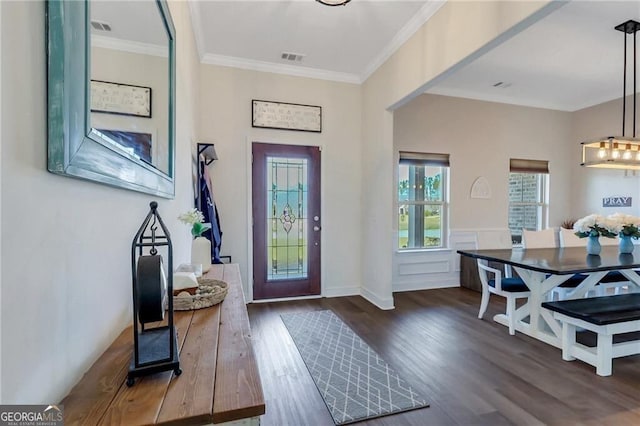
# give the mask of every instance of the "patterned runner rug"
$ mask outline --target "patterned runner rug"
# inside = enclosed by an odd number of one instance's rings
[[[340,425],[429,406],[427,402],[420,396],[375,352],[338,317],[329,310],[280,315],[294,341],[336,424]]]

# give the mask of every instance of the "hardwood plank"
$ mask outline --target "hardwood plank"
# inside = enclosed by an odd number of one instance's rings
[[[207,278],[222,280],[223,280],[224,268],[225,264],[213,264],[209,270],[204,276]]]
[[[612,376],[603,378],[596,375],[594,368],[578,361],[564,362],[560,350],[523,335],[509,336],[507,329],[491,320],[494,315],[504,311],[504,298],[492,297],[484,320],[477,320],[480,294],[463,288],[394,293],[395,310],[381,311],[359,296],[248,305],[248,310],[254,337],[253,341],[269,410],[261,418],[261,425],[332,425],[332,420],[300,356],[280,318],[282,313],[330,309],[338,315],[429,402],[432,407],[362,422],[366,425],[507,425],[640,424],[637,387],[640,382],[640,354],[614,360]]]
[[[221,423],[264,414],[265,410],[265,405],[261,382],[257,364],[253,350],[248,316],[243,293],[238,264],[224,264],[223,280],[229,283],[229,291],[221,306],[221,318],[219,340],[219,345],[214,398],[213,423]]]
[[[94,424],[103,416],[119,389],[124,385],[128,371],[130,357],[133,350],[133,335],[132,327],[127,327],[116,339],[106,352],[105,351],[67,396],[60,403],[65,405],[64,416],[65,424],[74,425]]]
[[[187,337],[180,353],[180,362],[182,373],[178,379],[171,381],[156,423],[185,424],[184,419],[189,418],[189,424],[203,424],[212,422],[213,401],[212,397],[214,388],[220,315],[220,304],[208,308],[193,311],[193,316]]]
[[[152,424],[156,422],[165,395],[174,372],[165,372],[137,378],[134,387],[122,387],[111,404],[100,422],[103,425],[126,425]],[[193,316],[193,311],[180,311],[175,313],[174,323],[178,331],[178,347],[182,348],[187,333]]]

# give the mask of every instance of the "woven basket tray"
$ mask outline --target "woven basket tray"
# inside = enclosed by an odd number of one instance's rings
[[[196,291],[196,294],[192,295],[185,291],[180,293],[173,298],[173,304],[174,310],[192,310],[206,308],[218,304],[226,297],[228,290],[228,284],[225,282],[220,280],[204,278],[198,278],[199,287]]]

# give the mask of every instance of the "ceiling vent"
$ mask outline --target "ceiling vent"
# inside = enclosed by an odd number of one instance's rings
[[[282,52],[281,57],[283,59],[288,61],[297,62],[301,62],[302,60],[306,55],[302,54],[295,53],[289,52]]]
[[[494,84],[493,83],[493,87],[498,88],[505,89],[511,87],[512,83],[506,83],[501,81]]]
[[[107,32],[111,31],[111,27],[108,23],[95,20],[92,20],[91,23],[92,28],[98,31],[107,31]]]

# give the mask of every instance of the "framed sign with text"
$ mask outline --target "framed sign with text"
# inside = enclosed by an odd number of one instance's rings
[[[258,100],[252,100],[252,127],[269,128],[273,129],[294,130],[312,132],[322,132],[322,107],[316,106],[287,103],[274,102]]]
[[[95,80],[91,80],[91,111],[94,112],[116,114],[151,118],[151,88],[147,87],[122,84],[108,82]]]
[[[602,200],[602,207],[632,207],[632,196],[612,196],[610,197],[604,197]]]

